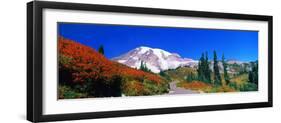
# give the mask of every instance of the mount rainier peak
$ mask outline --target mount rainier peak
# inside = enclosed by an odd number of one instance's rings
[[[128,66],[133,68],[137,68],[139,69],[141,65],[141,62],[145,63],[148,69],[155,73],[159,73],[160,71],[170,69],[174,69],[181,66],[188,66],[193,67],[198,64],[196,63],[199,62],[192,59],[186,58],[182,58],[179,54],[173,53],[160,49],[156,48],[152,48],[143,46],[136,48],[120,56],[111,59],[120,63]]]

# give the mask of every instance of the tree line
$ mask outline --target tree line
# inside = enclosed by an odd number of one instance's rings
[[[212,75],[212,71],[210,68],[210,63],[208,58],[208,54],[207,52],[203,53],[202,54],[199,61],[197,71],[198,75],[196,76],[192,73],[187,76],[186,79],[189,82],[193,81],[191,80],[196,80],[203,81],[203,82],[215,85],[222,85],[222,78],[219,69],[219,62],[218,60],[216,51],[214,51],[213,54],[213,82],[211,76]],[[224,53],[222,56],[223,74],[224,81],[227,83],[225,84],[229,84],[230,80],[229,76],[227,72],[227,64],[225,60]]]
[[[221,61],[223,68],[223,70],[221,74],[219,68],[219,63],[216,51],[213,51],[213,66],[211,69],[210,66],[211,62],[210,64],[208,57],[208,53],[207,52],[203,53],[202,54],[199,60],[197,71],[197,76],[193,73],[191,73],[186,76],[186,80],[189,82],[194,81],[192,80],[197,80],[218,86],[224,85],[223,84],[222,82],[224,81],[227,86],[230,82],[230,79],[229,75],[227,71],[229,66],[225,59],[225,57],[223,53],[222,56]],[[257,60],[256,62],[250,62],[251,70],[247,72],[249,76],[248,77],[248,81],[257,85],[258,85],[258,64]],[[211,76],[213,73],[213,79]],[[248,70],[243,70],[246,71]]]

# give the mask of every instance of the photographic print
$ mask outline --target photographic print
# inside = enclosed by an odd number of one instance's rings
[[[59,68],[58,77],[58,99],[65,99],[91,98],[110,97],[147,96],[159,95],[196,94],[234,92],[239,92],[258,91],[258,31],[209,29],[196,28],[162,27],[126,25],[95,24],[83,23],[68,23],[58,22],[58,64]]]
[[[259,15],[215,12],[184,10],[107,5],[98,5],[93,2],[87,3],[76,3],[41,1],[27,2],[27,120],[34,122],[43,122],[88,119],[131,116],[209,111],[269,107],[273,107],[273,69],[273,17],[269,15]]]

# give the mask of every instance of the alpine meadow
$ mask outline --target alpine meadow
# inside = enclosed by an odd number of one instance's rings
[[[145,26],[98,24],[70,23],[58,22],[58,36],[57,40],[58,44],[58,99],[98,98],[111,97],[150,96],[156,95],[171,96],[179,94],[188,94],[225,93],[239,93],[253,91],[258,91],[258,31],[238,30],[204,29],[194,28],[165,27]]]

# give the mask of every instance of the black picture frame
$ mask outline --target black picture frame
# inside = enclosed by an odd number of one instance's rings
[[[224,13],[211,12],[191,11],[180,10],[160,9],[150,8],[130,7],[118,6],[100,5],[86,4],[74,3],[52,2],[38,1],[35,1],[27,3],[27,120],[34,122],[56,121],[71,120],[86,119],[129,116],[162,114],[179,113],[191,112],[208,111],[218,110],[241,109],[250,108],[269,107],[273,107],[272,80],[273,76],[272,71],[273,64],[272,60],[273,42],[273,17],[271,16],[242,14]],[[42,10],[46,8],[55,9],[77,10],[96,11],[110,12],[131,13],[157,15],[180,16],[196,17],[215,18],[246,20],[267,21],[268,23],[268,101],[264,102],[234,104],[214,105],[200,106],[182,107],[168,108],[148,109],[117,111],[98,112],[86,113],[61,114],[55,115],[43,115],[42,111],[43,107],[42,103],[43,98],[42,91],[43,86],[42,83],[42,74],[43,70],[42,63],[42,28],[43,30],[42,21],[43,14]]]

